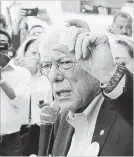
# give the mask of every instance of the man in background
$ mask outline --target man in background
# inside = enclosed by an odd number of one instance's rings
[[[133,22],[131,17],[128,13],[120,11],[116,13],[115,13],[113,18],[113,22],[112,27],[111,25],[109,31],[117,35],[125,35],[129,37],[132,37],[132,22]]]

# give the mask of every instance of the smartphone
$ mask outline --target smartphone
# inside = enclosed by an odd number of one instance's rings
[[[6,56],[8,55],[2,52],[0,52],[0,66],[3,68],[8,64],[11,59],[9,56]]]
[[[38,12],[38,8],[33,8],[35,9],[22,9],[25,10],[27,11],[27,16],[37,16]]]
[[[8,50],[8,43],[6,42],[4,43],[0,43],[0,51],[4,50],[4,51]]]

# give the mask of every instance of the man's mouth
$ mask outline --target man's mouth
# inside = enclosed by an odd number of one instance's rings
[[[61,100],[65,100],[69,98],[71,96],[72,92],[71,90],[59,90],[61,91],[57,91],[55,95],[56,99]]]

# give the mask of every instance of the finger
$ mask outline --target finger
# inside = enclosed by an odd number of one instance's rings
[[[21,13],[20,16],[26,16],[27,15],[27,11],[26,13]]]
[[[87,32],[79,34],[76,42],[75,51],[76,60],[78,60],[82,58],[82,44],[84,39],[87,34]]]
[[[82,51],[83,57],[84,59],[88,58],[91,52],[90,46],[91,44],[90,37],[88,36],[86,36],[83,41],[82,46]]]
[[[23,9],[22,10],[21,8],[20,13],[27,13],[27,11]]]
[[[64,24],[65,27],[70,27],[70,24],[66,22]]]
[[[71,20],[69,19],[67,20],[65,20],[64,23],[69,23],[71,26]]]
[[[52,49],[54,51],[62,52],[63,53],[67,53],[68,50],[67,46],[66,46],[62,44],[57,44],[53,46]]]
[[[73,51],[75,50],[75,46],[77,38],[79,34],[85,32],[85,30],[78,28],[77,28],[73,26],[69,27],[69,34],[68,47],[68,51],[72,52]]]

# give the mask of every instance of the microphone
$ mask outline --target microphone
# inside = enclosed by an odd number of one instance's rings
[[[52,133],[53,125],[57,118],[58,114],[58,111],[60,110],[54,109],[55,108],[50,106],[46,106],[42,108],[40,118],[41,119],[40,134],[39,145],[38,156],[46,156],[50,155],[48,154],[50,142]]]

